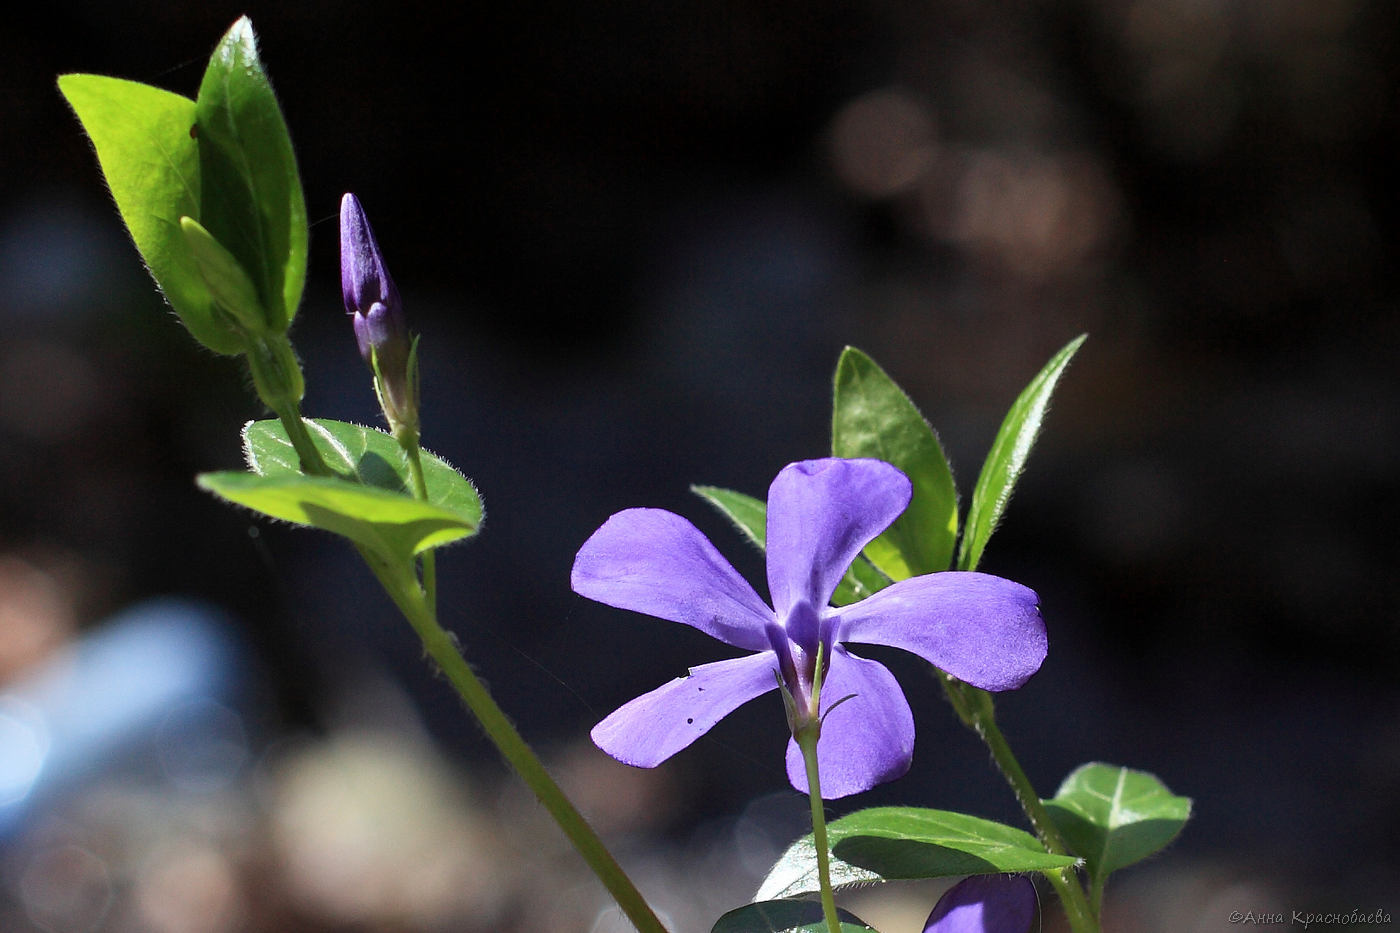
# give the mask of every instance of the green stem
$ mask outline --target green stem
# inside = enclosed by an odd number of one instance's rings
[[[988,748],[1045,849],[1051,854],[1072,855],[996,722],[991,694],[944,674],[943,685],[961,720],[976,732]],[[1073,870],[1067,868],[1043,872],[1060,897],[1073,933],[1100,933],[1099,920]]]
[[[813,831],[813,839],[817,860],[820,895],[823,913],[829,933],[841,933],[830,877],[828,839],[821,793],[818,761],[816,748],[820,733],[820,723],[816,722],[812,727],[801,729],[796,738],[803,755],[808,783]]]
[[[415,496],[422,501],[429,500],[424,472],[422,467],[420,446],[416,432],[405,432],[401,437],[397,431],[395,437],[405,453],[411,480],[413,484]],[[429,608],[436,612],[437,599],[436,586],[435,552],[430,549],[421,554],[422,582],[423,588]]]
[[[279,418],[298,456],[302,473],[307,475],[328,476],[332,474],[313,442],[297,407],[293,405],[290,409],[275,411]]]
[[[371,561],[370,565],[421,639],[425,649],[473,713],[494,745],[554,818],[576,850],[608,890],[639,933],[666,933],[665,927],[589,825],[564,794],[462,656],[452,637],[439,625],[435,613],[411,573],[401,569],[395,574],[389,567]]]
[[[468,665],[450,635],[438,624],[434,600],[435,568],[431,550],[424,555],[422,587],[409,570],[388,563],[357,543],[357,551],[419,636],[426,651],[449,680],[501,754],[545,806],[576,849],[613,897],[639,933],[667,933],[666,929],[581,814],[574,807]],[[312,440],[296,407],[277,413],[299,457],[303,474],[332,475]],[[416,441],[406,449],[416,496],[426,499],[426,487]]]

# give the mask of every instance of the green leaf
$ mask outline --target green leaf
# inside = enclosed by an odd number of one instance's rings
[[[404,494],[364,485],[336,477],[310,477],[298,474],[270,476],[233,471],[201,474],[197,484],[229,501],[277,519],[327,530],[355,541],[391,564],[400,564],[419,553],[473,534],[477,526],[458,514]]]
[[[59,86],[94,145],[104,175],[134,243],[168,303],[194,337],[214,352],[233,355],[243,352],[243,339],[229,323],[216,313],[213,300],[199,272],[180,225],[181,216],[198,216],[201,197],[201,182],[198,147],[193,135],[197,108],[192,100],[142,83],[90,74],[70,74],[59,77]]]
[[[1057,383],[1087,335],[1080,335],[1058,351],[1018,397],[1002,423],[979,477],[973,494],[958,556],[958,570],[974,570],[979,563],[986,544],[999,523],[1018,479],[1031,453]]]
[[[385,432],[355,424],[324,419],[305,421],[313,442],[329,467],[344,479],[402,495],[409,495],[412,486],[405,455],[395,439]],[[421,458],[429,504],[453,514],[476,530],[483,518],[483,508],[479,495],[470,481],[443,459],[427,451],[422,451]],[[280,420],[248,422],[243,431],[244,447],[250,470],[259,475],[269,477],[293,477],[301,475],[298,457]]]
[[[910,506],[886,531],[866,547],[864,553],[876,567],[896,581],[918,575],[949,569],[958,532],[957,496],[949,464],[937,436],[909,398],[885,372],[860,350],[848,346],[839,359],[835,375],[832,432],[833,455],[848,458],[870,457],[886,461],[902,470],[914,485]]]
[[[892,581],[863,555],[857,555],[851,566],[847,571],[832,597],[832,603],[839,607],[861,600],[890,585]]]
[[[882,807],[857,811],[827,826],[832,854],[832,884],[838,886],[899,880],[1007,872],[1040,871],[1076,865],[1079,859],[1047,853],[1035,837],[1019,829],[969,815],[945,811],[905,807]],[[815,845],[810,834],[793,843],[771,870],[757,894],[758,900],[786,897],[818,891]]]
[[[763,501],[736,491],[710,486],[693,485],[690,490],[705,499],[730,521],[750,542],[764,550],[766,540],[766,505]],[[890,581],[862,557],[858,556],[844,576],[831,601],[839,607],[864,598],[889,585]]]
[[[199,485],[227,499],[274,518],[324,529],[354,540],[392,564],[401,563],[426,549],[439,547],[476,533],[483,518],[483,506],[473,485],[444,460],[424,450],[421,456],[428,501],[417,500],[408,490],[412,487],[405,456],[393,437],[379,430],[343,422],[317,419],[305,421],[311,439],[336,477],[307,477],[300,472],[299,459],[280,421],[250,422],[243,430],[244,446],[251,473],[232,472],[204,474],[198,478]]]
[[[1096,900],[1109,873],[1136,862],[1162,849],[1175,838],[1191,815],[1192,800],[1172,794],[1154,775],[1098,762],[1079,767],[1064,780],[1055,797],[1045,802],[1046,808],[1071,849],[1084,858]]]
[[[764,550],[766,538],[766,503],[762,500],[735,491],[712,486],[692,485],[690,491],[702,497],[733,523],[736,528],[752,543]]]
[[[187,211],[236,257],[254,281],[268,313],[268,327],[277,332],[285,331],[301,299],[307,260],[307,219],[302,189],[286,124],[257,52],[255,36],[250,21],[245,16],[233,24],[212,54],[195,102],[199,160],[202,182],[199,212]]]
[[[712,929],[712,933],[827,933],[821,905],[812,901],[784,899],[752,903],[728,912],[719,918]],[[850,913],[838,908],[837,912],[842,933],[857,933],[874,929]]]

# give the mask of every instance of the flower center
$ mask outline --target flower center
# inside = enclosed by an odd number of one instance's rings
[[[824,663],[829,663],[830,650],[829,632],[824,631],[822,614],[807,601],[801,600],[793,605],[785,618],[769,628],[768,635],[779,662],[784,687],[791,696],[800,717],[815,719],[819,713],[813,703],[819,653]]]

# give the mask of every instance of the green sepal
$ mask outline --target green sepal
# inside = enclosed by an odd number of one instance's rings
[[[710,933],[828,933],[821,905],[812,901],[792,899],[778,899],[749,904],[723,914],[716,922]],[[847,911],[838,908],[837,912],[841,933],[867,933],[874,929]]]
[[[1096,900],[1109,873],[1141,860],[1164,848],[1177,836],[1191,815],[1192,799],[1173,795],[1153,774],[1102,763],[1090,763],[1078,768],[1063,781],[1054,798],[1044,801],[1048,813],[1072,850],[1084,858],[1090,883]]]
[[[199,211],[187,211],[238,259],[253,280],[268,315],[268,330],[285,332],[299,304],[305,280],[307,257],[307,219],[302,189],[287,126],[257,52],[256,39],[250,22],[245,16],[234,23],[212,53],[195,102],[195,121],[202,186]]]
[[[58,79],[59,87],[94,144],[101,169],[132,239],[163,296],[195,339],[218,354],[236,355],[245,351],[244,337],[216,312],[213,298],[204,282],[180,225],[181,216],[199,216],[201,184],[198,144],[195,139],[196,103],[189,98],[137,82],[91,74],[67,74]]]
[[[980,561],[984,548],[999,523],[1036,440],[1057,383],[1087,335],[1080,335],[1058,351],[1017,398],[1003,421],[980,473],[973,493],[958,555],[957,567],[961,570],[974,570]]]
[[[266,333],[268,316],[259,299],[256,287],[238,260],[192,217],[182,216],[179,222],[188,247],[195,259],[197,268],[206,286],[219,306],[234,317],[247,332],[254,335]]]
[[[1079,864],[1078,858],[1047,853],[1036,838],[1022,830],[993,821],[954,812],[908,807],[879,807],[858,811],[827,825],[832,857],[831,878],[833,886],[976,874],[1054,870]],[[756,896],[756,901],[800,895],[818,891],[816,852],[811,834],[796,840],[772,867]]]
[[[707,501],[729,520],[747,539],[761,550],[765,548],[766,536],[766,502],[732,490],[712,486],[692,485],[690,490]],[[889,585],[890,580],[874,567],[863,557],[858,555],[846,572],[832,597],[833,605],[842,606],[862,599]]]
[[[413,483],[404,452],[392,435],[370,427],[326,419],[307,419],[305,423],[312,441],[328,467],[341,478],[401,495],[412,495]],[[426,503],[451,513],[470,526],[474,532],[484,519],[484,508],[477,490],[471,482],[444,459],[423,449],[420,454],[427,495]],[[301,475],[298,456],[279,420],[263,420],[248,423],[243,430],[244,451],[250,470],[255,474],[272,477]]]
[[[957,495],[949,463],[935,432],[901,388],[864,352],[849,346],[842,353],[835,372],[832,429],[832,455],[845,458],[877,458],[898,467],[911,481],[913,488],[909,506],[886,531],[865,547],[864,553],[875,566],[895,581],[950,568],[958,531]]]

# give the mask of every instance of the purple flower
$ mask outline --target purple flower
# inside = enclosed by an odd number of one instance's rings
[[[342,292],[346,311],[351,315],[360,353],[368,365],[376,371],[382,406],[391,425],[417,425],[417,393],[410,367],[412,348],[398,291],[385,265],[375,237],[358,199],[348,192],[342,197],[340,218]]]
[[[821,459],[785,466],[771,485],[768,496],[766,550],[771,609],[693,525],[673,512],[632,508],[610,517],[579,550],[571,576],[575,592],[603,603],[692,626],[752,655],[703,665],[618,709],[595,727],[591,737],[608,755],[633,766],[654,767],[688,746],[740,705],[781,685],[793,701],[799,725],[822,721],[818,753],[823,797],[834,800],[900,777],[910,766],[915,734],[910,708],[893,676],[884,666],[848,651],[847,643],[881,644],[908,650],[969,684],[996,691],[1019,687],[1042,664],[1047,640],[1034,591],[1013,582],[977,572],[935,573],[898,582],[861,601],[838,609],[828,606],[834,590],[857,553],[905,511],[911,496],[911,482],[897,468],[878,460]],[[798,791],[808,790],[798,743],[789,741],[786,761],[789,780]],[[811,709],[818,652],[826,666],[817,709]]]
[[[937,903],[924,928],[924,933],[1028,933],[1035,918],[1037,899],[1033,883],[1026,876],[994,874],[970,876],[949,889]]]

